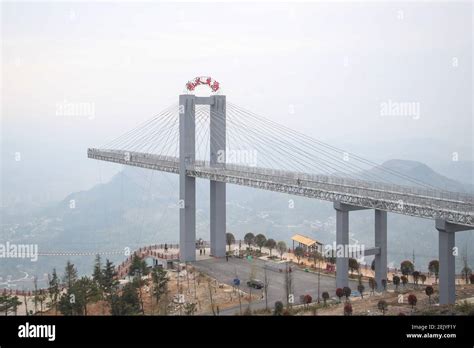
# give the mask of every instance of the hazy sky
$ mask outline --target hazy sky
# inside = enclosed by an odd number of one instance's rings
[[[2,153],[4,166],[17,150],[36,165],[46,167],[54,161],[62,161],[71,172],[65,180],[84,188],[94,180],[81,174],[93,162],[85,157],[87,147],[102,144],[128,130],[177,100],[187,80],[199,75],[210,75],[219,81],[228,100],[317,138],[339,145],[378,148],[383,154],[385,144],[402,144],[408,139],[429,139],[446,145],[446,152],[439,154],[443,159],[456,150],[464,160],[472,156],[473,143],[472,72],[473,11],[471,3],[376,3],[372,2],[304,3],[293,4],[279,3],[128,3],[8,3],[2,3]],[[66,102],[93,105],[94,116],[57,116],[57,105]],[[418,115],[381,115],[382,104],[389,103],[416,103]],[[46,177],[48,169],[39,169]],[[296,113],[289,114],[290,104]]]

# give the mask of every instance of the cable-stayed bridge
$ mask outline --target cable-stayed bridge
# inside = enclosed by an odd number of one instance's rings
[[[197,160],[186,167],[186,175],[191,177],[200,178],[289,194],[354,205],[369,209],[378,209],[391,212],[418,217],[434,219],[444,219],[449,222],[474,227],[474,218],[472,212],[472,203],[463,200],[463,196],[456,193],[448,192],[444,195],[434,191],[439,196],[430,196],[428,191],[422,189],[378,183],[373,183],[330,176],[308,174],[304,173],[247,166],[228,164],[223,168],[214,168],[209,162]],[[177,174],[180,174],[179,158],[131,151],[100,149],[90,148],[87,157],[101,160]]]
[[[89,158],[177,174],[180,179],[179,201],[180,207],[180,259],[184,261],[194,261],[196,257],[196,178],[210,180],[210,214],[211,254],[217,257],[225,256],[226,234],[226,184],[233,184],[334,202],[336,213],[336,244],[344,246],[349,245],[349,212],[354,210],[375,209],[375,246],[365,250],[365,255],[375,255],[375,277],[379,288],[387,275],[387,212],[435,220],[435,228],[439,231],[440,291],[440,303],[451,303],[455,301],[455,271],[454,264],[455,232],[474,229],[474,195],[453,192],[441,187],[435,187],[392,169],[382,166],[259,116],[232,103],[227,103],[224,95],[215,94],[208,97],[201,97],[190,94],[184,94],[179,96],[179,104],[171,106],[136,128],[101,147],[87,149]],[[337,287],[348,286],[348,256],[337,257]]]

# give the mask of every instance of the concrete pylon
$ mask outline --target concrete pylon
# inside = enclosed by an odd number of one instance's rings
[[[379,253],[375,255],[375,280],[379,291],[383,291],[382,281],[383,279],[387,280],[387,211],[375,210],[375,247],[379,249]]]
[[[455,245],[455,232],[473,229],[470,227],[449,223],[442,219],[436,219],[435,226],[439,233],[439,304],[454,304],[456,299],[455,284],[455,255],[454,251]]]
[[[180,261],[195,261],[196,257],[196,182],[194,177],[186,175],[186,168],[194,164],[196,155],[195,142],[195,105],[210,105],[210,166],[216,168],[224,168],[226,155],[226,96],[218,95],[207,97],[198,97],[194,95],[179,95],[179,141],[180,161],[179,166],[180,174]],[[226,183],[210,180],[210,225],[211,255],[218,257],[225,257],[226,237]]]
[[[195,261],[196,257],[196,185],[195,178],[186,175],[186,167],[195,163],[195,95],[179,95],[179,153],[180,157],[179,170],[179,184],[180,190],[179,194],[180,216],[180,261]]]
[[[226,252],[226,183],[210,180],[210,223],[211,255],[218,257],[224,257]],[[226,97],[222,95],[216,95],[212,97],[210,109],[210,163],[211,167],[220,168],[224,168],[226,159]]]
[[[343,246],[344,247],[349,244],[349,213],[350,211],[367,209],[366,208],[354,206],[346,204],[336,201],[334,204],[334,208],[336,211],[336,243],[338,247]],[[348,286],[349,257],[336,257],[336,288],[343,288]]]

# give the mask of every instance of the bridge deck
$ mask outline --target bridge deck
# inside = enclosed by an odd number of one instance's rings
[[[460,193],[423,189],[329,176],[294,172],[255,167],[228,164],[219,168],[211,167],[209,162],[198,161],[186,167],[189,176],[278,192],[335,202],[335,201],[367,208],[376,209],[412,216],[431,219],[442,218],[449,222],[467,226],[474,227],[474,196]],[[136,152],[132,152],[120,150],[88,149],[88,157],[94,159],[179,174],[179,158]]]

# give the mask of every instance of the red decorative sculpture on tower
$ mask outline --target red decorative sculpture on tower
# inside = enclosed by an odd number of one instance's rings
[[[186,89],[189,91],[194,91],[197,86],[204,85],[208,85],[214,93],[218,91],[220,87],[219,82],[218,82],[210,77],[196,77],[186,83]]]

